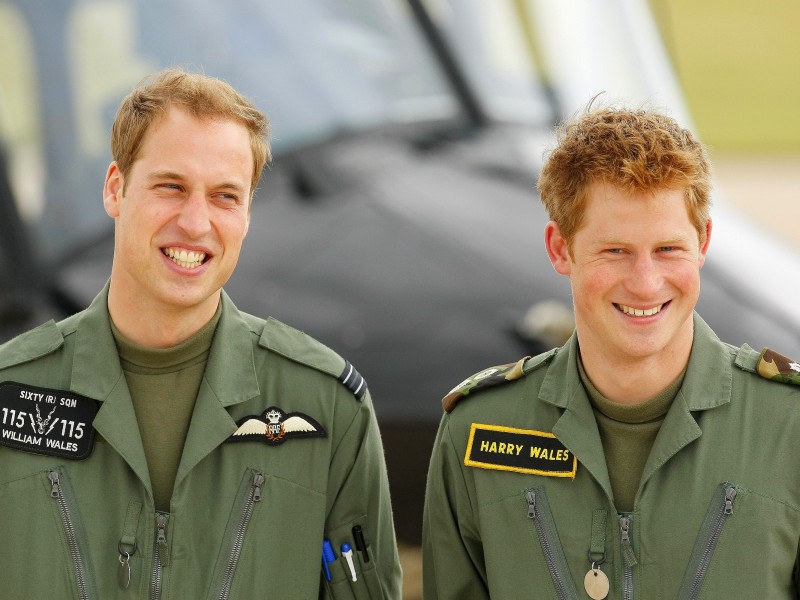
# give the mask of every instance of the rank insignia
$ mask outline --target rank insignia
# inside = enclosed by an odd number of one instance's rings
[[[485,424],[472,423],[464,461],[464,465],[485,469],[510,471],[545,476],[574,478],[577,470],[577,459],[552,433]]]
[[[98,410],[97,401],[63,390],[42,388],[13,382],[5,382],[0,385],[0,445],[33,453],[77,460],[88,458],[93,448],[95,433],[92,423]]]
[[[499,385],[521,378],[524,374],[524,363],[530,357],[526,356],[517,362],[488,368],[472,376],[455,386],[442,400],[443,407],[446,413],[451,412],[463,397],[482,389]]]
[[[767,379],[790,384],[800,385],[800,363],[784,356],[768,348],[764,348],[761,354],[757,367],[758,374]]]
[[[326,433],[322,426],[311,417],[299,412],[286,413],[276,407],[270,407],[260,416],[248,416],[237,421],[238,428],[227,441],[231,442],[248,441],[261,441],[266,444],[275,446],[284,443],[287,439],[313,437],[324,437]]]

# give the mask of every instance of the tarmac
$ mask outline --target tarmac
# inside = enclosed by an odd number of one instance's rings
[[[720,200],[728,203],[768,231],[782,238],[800,253],[800,230],[792,217],[795,210],[800,209],[800,155],[758,156],[726,155],[711,159],[715,183],[715,192],[719,192]],[[713,252],[713,233],[709,252]]]

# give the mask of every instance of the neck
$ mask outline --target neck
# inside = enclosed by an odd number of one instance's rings
[[[111,319],[119,332],[126,338],[137,344],[149,348],[168,348],[178,345],[196,333],[211,320],[216,312],[220,298],[220,291],[213,295],[200,304],[189,307],[166,307],[151,300],[143,300],[127,297],[123,292],[116,290],[112,280],[108,297],[108,308]]]
[[[596,389],[607,399],[617,403],[630,405],[644,402],[656,396],[676,380],[686,367],[691,352],[692,338],[690,335],[685,343],[679,348],[648,356],[613,360],[597,349],[581,347],[581,358],[586,374]]]

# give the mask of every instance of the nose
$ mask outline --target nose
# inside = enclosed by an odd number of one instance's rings
[[[656,261],[652,255],[648,253],[644,253],[635,256],[632,264],[625,281],[626,288],[630,292],[643,300],[650,300],[660,291],[662,284],[663,278],[658,265]]]
[[[178,226],[192,238],[197,239],[209,232],[211,228],[209,207],[205,195],[202,191],[193,191],[184,201],[181,206],[177,222]]]

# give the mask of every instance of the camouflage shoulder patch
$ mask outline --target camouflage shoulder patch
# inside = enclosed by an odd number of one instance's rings
[[[480,390],[498,385],[521,378],[526,374],[524,369],[525,361],[531,357],[527,356],[516,362],[488,368],[473,375],[457,385],[441,400],[445,412],[450,413],[462,398]]]
[[[764,378],[775,381],[797,385],[800,385],[800,363],[794,360],[784,356],[768,348],[764,348],[761,353],[757,366],[757,373]]]

